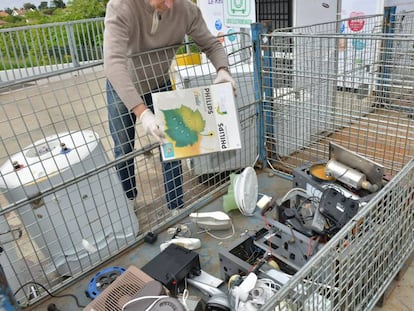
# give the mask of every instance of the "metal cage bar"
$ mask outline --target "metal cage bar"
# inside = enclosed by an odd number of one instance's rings
[[[414,249],[414,236],[412,228],[414,217],[413,213],[414,177],[414,162],[410,161],[381,191],[375,198],[371,201],[315,255],[292,278],[266,305],[262,310],[322,310],[371,310],[385,291]]]
[[[34,77],[41,78],[42,76],[60,71],[70,70],[75,67],[83,67],[98,62],[102,61],[103,26],[103,18],[96,18],[96,19],[73,21],[63,23],[45,24],[4,29],[0,29],[0,39],[1,43],[0,56],[0,85],[6,86],[13,84],[18,84]]]
[[[80,66],[59,70],[62,62],[61,56],[69,52],[58,43],[61,33],[66,33],[64,28],[51,26],[24,28],[24,34],[18,34],[26,41],[20,41],[20,49],[33,43],[41,46],[31,64],[36,67],[43,61],[55,60],[59,69],[39,75],[28,75],[23,81],[14,76],[11,81],[0,85],[0,166],[1,170],[0,181],[0,242],[4,250],[0,260],[13,291],[22,305],[31,304],[46,296],[46,291],[30,282],[36,281],[52,292],[74,282],[87,272],[128,248],[142,241],[147,232],[161,230],[180,216],[200,207],[225,192],[230,173],[255,164],[258,152],[256,121],[256,102],[254,96],[252,55],[249,35],[245,33],[234,33],[231,38],[223,37],[222,41],[229,58],[231,73],[237,84],[236,101],[244,149],[220,154],[213,154],[181,161],[183,182],[184,207],[176,214],[168,209],[158,145],[145,134],[139,121],[135,128],[135,149],[125,156],[115,159],[108,121],[106,80],[99,52],[92,46],[77,53],[78,61],[87,60]],[[199,64],[185,63],[162,64],[165,55],[174,55],[177,51],[197,51],[190,42],[180,46],[168,47],[133,56],[142,59],[149,70],[157,70],[164,64],[167,70],[166,75],[175,89],[211,85],[216,77],[216,70],[204,55],[199,54]],[[139,196],[133,204],[126,198],[116,171],[117,165],[126,160],[133,160]],[[98,22],[68,24],[73,31],[73,41],[89,41],[100,33]],[[16,36],[17,32],[1,32],[1,37]],[[4,64],[16,54],[1,58]],[[10,51],[17,50],[17,40]],[[135,63],[131,56],[131,67]],[[46,39],[55,37],[57,41]],[[37,69],[28,67],[27,71]]]
[[[383,16],[364,16],[365,31],[355,33],[347,30],[348,23],[361,22],[361,19],[350,19],[296,28],[288,28],[261,35],[260,42],[266,42],[261,51],[261,65],[263,113],[271,114],[272,118],[265,119],[265,135],[267,162],[275,171],[292,174],[293,169],[303,164],[329,160],[329,143],[334,142],[384,166],[386,176],[392,179],[361,211],[298,271],[266,305],[262,310],[369,310],[373,308],[404,263],[414,250],[413,228],[413,173],[414,139],[412,91],[414,86],[412,76],[414,39],[412,25],[413,13],[404,13],[385,20]],[[270,83],[265,83],[265,78],[271,77]]]
[[[339,33],[335,30],[343,27],[347,20],[282,31],[276,31],[264,37],[271,43],[271,61],[262,60],[263,71],[262,76],[272,76],[272,82],[262,87],[271,94],[263,98],[265,111],[273,115],[266,127],[274,130],[266,133],[268,160],[270,166],[287,171],[307,161],[318,161],[327,159],[329,141],[334,141],[348,148],[384,165],[388,174],[394,175],[407,163],[414,153],[412,124],[413,108],[410,99],[413,85],[411,75],[412,68],[411,55],[412,36],[406,33],[399,33],[395,24],[394,33],[382,33],[382,15],[366,18],[368,33]]]

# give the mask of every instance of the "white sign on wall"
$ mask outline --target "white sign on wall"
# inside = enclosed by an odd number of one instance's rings
[[[212,34],[218,37],[220,42],[224,44],[227,53],[233,53],[237,50],[240,50],[240,35],[237,33],[241,30],[237,27],[233,27],[228,25],[225,25],[224,20],[224,3],[228,0],[198,0],[198,5],[202,13],[203,17],[206,22],[207,26]],[[230,62],[237,61],[238,57],[233,54],[233,58],[229,59]]]
[[[293,26],[295,27],[335,21],[337,16],[337,0],[294,0],[293,3]]]
[[[230,26],[242,28],[249,28],[251,24],[256,22],[255,1],[249,0],[224,0],[224,19],[225,25]],[[208,0],[213,1],[215,0]]]
[[[224,26],[223,5],[223,0],[198,0],[198,5],[202,13],[203,17],[206,22],[208,28],[213,35],[218,36],[226,34],[226,27]]]

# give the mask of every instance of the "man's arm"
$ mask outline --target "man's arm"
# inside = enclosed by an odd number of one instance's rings
[[[143,112],[148,109],[145,104],[144,102],[141,102],[138,104],[134,107],[133,107],[131,111],[138,117],[136,118],[140,118]]]
[[[108,3],[105,19],[104,44],[104,70],[106,76],[125,105],[128,109],[132,110],[143,104],[141,97],[134,85],[128,69],[128,57],[127,52],[129,39],[131,34],[131,30],[129,24],[130,15],[133,14],[129,8],[124,4],[118,2],[116,9],[111,3]],[[137,110],[136,115],[139,117],[142,107]]]

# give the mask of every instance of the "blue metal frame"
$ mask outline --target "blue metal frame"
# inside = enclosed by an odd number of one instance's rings
[[[265,48],[269,42],[261,42],[261,34],[266,33],[270,30],[271,22],[265,20],[264,22],[251,24],[251,25],[254,59],[254,84],[255,100],[259,103],[257,109],[257,114],[258,118],[257,123],[258,130],[259,148],[258,152],[260,161],[261,161],[264,168],[267,164],[266,145],[265,133],[272,135],[274,129],[272,116],[270,112],[264,113],[263,92],[266,97],[270,97],[272,88],[272,73],[270,72],[266,75],[262,75],[262,57],[263,59],[263,63],[266,68],[271,68],[272,63],[271,56],[271,52],[270,48]],[[263,52],[263,58],[262,55],[262,50]]]
[[[378,82],[378,93],[380,96],[381,100],[387,102],[386,98],[389,94],[388,82],[390,78],[390,70],[387,65],[391,58],[391,51],[393,47],[393,40],[385,40],[384,47],[385,51],[381,53],[381,60],[384,65],[381,69],[380,74],[379,73],[380,78]],[[390,7],[384,7],[384,20],[383,33],[387,33],[391,34],[394,33],[395,17],[396,9],[395,5]],[[389,21],[388,23],[384,22],[388,19]]]

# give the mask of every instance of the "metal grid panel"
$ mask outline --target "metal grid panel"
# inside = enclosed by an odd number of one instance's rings
[[[172,223],[179,215],[168,210],[160,159],[158,144],[145,134],[139,121],[135,128],[135,148],[131,153],[115,160],[112,152],[113,144],[110,134],[107,115],[106,82],[101,61],[79,68],[31,77],[24,80],[4,84],[0,89],[0,131],[1,135],[0,164],[2,174],[0,178],[0,202],[2,210],[0,215],[1,241],[5,253],[0,260],[13,291],[17,291],[17,299],[24,304],[35,302],[45,296],[44,290],[32,284],[22,286],[28,282],[38,281],[50,291],[61,288],[82,276],[93,268],[141,240],[148,231],[155,231]],[[251,47],[243,45],[250,40],[246,34],[235,33],[230,40],[223,40],[229,55],[230,69],[238,86],[236,102],[239,112],[239,120],[243,134],[242,143],[244,148],[240,151],[202,157],[182,162],[182,170],[185,207],[180,212],[185,214],[200,207],[224,192],[230,172],[255,164],[257,155],[256,110],[252,78]],[[166,66],[170,70],[165,77],[171,80],[175,89],[212,84],[217,72],[203,55],[200,65]],[[137,182],[138,198],[134,207],[125,197],[115,170],[116,164],[129,159],[134,159]],[[134,56],[149,59],[150,54],[155,57],[145,64],[152,70],[157,70],[166,54],[174,55],[177,48],[193,50],[189,43],[187,47],[170,47]]]
[[[373,17],[366,18],[368,33],[358,33],[336,32],[348,20],[300,28],[282,32],[277,31],[267,36],[271,51],[263,61],[263,80],[272,82],[263,85],[266,138],[268,158],[271,166],[289,172],[295,167],[307,161],[319,161],[328,159],[328,142],[334,141],[385,166],[387,174],[394,174],[400,170],[414,154],[413,144],[414,134],[412,123],[414,108],[412,102],[412,51],[413,37],[408,34],[395,34],[382,33],[382,17]]]
[[[306,162],[327,161],[329,157],[329,142],[335,142],[383,165],[385,172],[394,178],[285,285],[262,310],[371,310],[414,249],[413,221],[414,139],[412,90],[414,86],[412,78],[412,58],[414,38],[410,13],[405,13],[403,18],[398,15],[390,19],[393,23],[384,27],[382,16],[365,17],[369,32],[348,34],[341,26],[349,20],[278,31],[262,36],[261,41],[270,43],[263,45],[262,69],[265,141],[269,165],[277,170],[289,173],[296,167]]]
[[[372,200],[362,209],[360,213],[329,241],[272,299],[262,310],[315,310],[322,311],[345,310],[371,310],[414,249],[414,234],[412,229],[414,220],[413,210],[414,206],[414,162],[410,161],[398,175]]]
[[[0,55],[0,84],[12,84],[19,83],[34,76],[39,76],[60,71],[64,71],[69,68],[80,67],[102,60],[103,26],[103,17],[91,20],[73,21],[64,23],[44,24],[40,25],[19,27],[4,29],[0,29],[0,40],[1,44]]]

